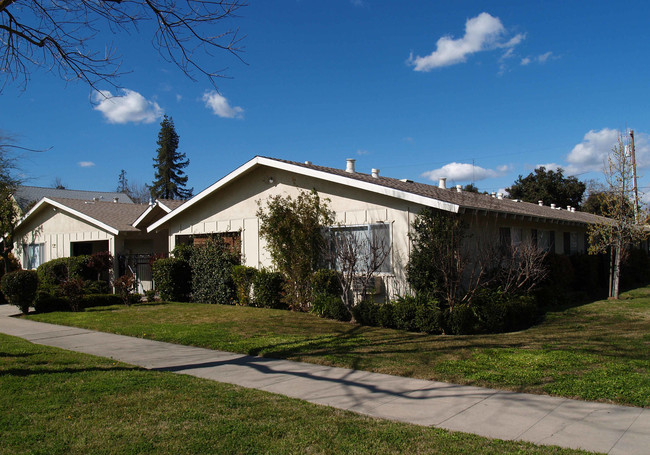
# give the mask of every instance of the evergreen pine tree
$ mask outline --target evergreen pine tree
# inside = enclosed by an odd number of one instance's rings
[[[186,159],[186,154],[177,152],[179,141],[179,137],[175,130],[173,119],[169,118],[165,115],[161,123],[161,128],[158,134],[158,142],[157,156],[154,160],[155,176],[151,188],[151,195],[153,198],[176,199],[180,199],[184,200],[192,197],[193,188],[184,188],[188,180],[188,176],[184,175],[183,169],[189,164],[189,159]]]
[[[118,178],[118,185],[116,190],[117,192],[126,193],[128,194],[129,191],[128,186],[128,181],[126,177],[126,170],[122,169]]]

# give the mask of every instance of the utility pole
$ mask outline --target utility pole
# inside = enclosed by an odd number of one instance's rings
[[[633,174],[634,196],[634,209],[635,223],[638,224],[639,222],[639,202],[638,198],[637,177],[637,171],[635,155],[634,132],[633,130],[630,130],[631,148],[631,155],[633,167]]]

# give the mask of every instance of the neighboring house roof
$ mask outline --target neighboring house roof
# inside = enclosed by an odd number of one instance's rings
[[[141,231],[132,225],[148,207],[148,205],[142,204],[96,201],[85,201],[76,199],[56,198],[46,198],[40,200],[21,220],[18,224],[17,228],[28,220],[34,214],[39,211],[45,205],[49,205],[70,214],[78,217],[115,235],[117,235],[122,232],[137,232]]]
[[[164,199],[158,199],[157,198],[156,203],[160,204],[161,208],[162,208],[168,212],[168,213],[182,205],[182,204],[187,201],[182,200]]]
[[[40,200],[45,197],[52,198],[56,198],[77,199],[81,200],[92,201],[96,198],[100,201],[113,201],[116,197],[119,203],[133,204],[132,200],[126,193],[77,190],[38,187],[32,186],[24,186],[22,185],[17,187],[14,196],[15,201],[23,212],[29,205],[29,204]]]
[[[411,181],[380,176],[374,177],[370,174],[355,172],[303,163],[265,157],[256,156],[153,224],[147,230],[152,231],[240,176],[260,166],[264,166],[296,173],[340,184],[455,213],[469,212],[474,211],[480,213],[495,213],[511,216],[566,223],[592,224],[605,222],[605,218],[588,213],[557,208],[509,199],[501,199],[487,195],[462,191],[458,192],[455,188],[439,188],[435,186]]]

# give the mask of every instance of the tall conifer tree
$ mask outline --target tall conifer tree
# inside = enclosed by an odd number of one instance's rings
[[[161,123],[161,128],[158,134],[158,142],[157,156],[154,160],[155,176],[151,188],[151,194],[153,198],[176,199],[186,200],[192,197],[193,188],[185,189],[188,179],[183,170],[189,164],[189,160],[184,153],[178,153],[179,137],[175,130],[173,119],[165,115]]]

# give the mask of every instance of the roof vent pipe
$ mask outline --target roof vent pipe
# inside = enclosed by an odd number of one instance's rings
[[[379,178],[379,175],[380,169],[373,168],[372,171],[372,177],[375,178]]]
[[[543,205],[543,200],[539,200],[538,203],[539,206],[543,206],[544,204]]]
[[[355,173],[355,159],[348,159],[346,161],[347,163],[346,168],[346,172],[351,173]]]
[[[304,164],[308,165],[312,165],[312,162],[310,161],[305,161]]]
[[[551,208],[554,209],[556,208],[556,204],[555,203],[551,203]]]
[[[458,193],[462,192],[462,185],[456,185],[456,190]]]
[[[572,213],[575,212],[575,207],[571,207],[571,211]]]
[[[442,189],[446,189],[446,179],[445,177],[441,177],[439,180],[439,183],[438,188]]]
[[[496,193],[495,192],[491,192],[491,194],[490,194],[492,198],[495,198],[496,197]]]
[[[571,211],[571,207],[569,204],[567,207],[567,211]]]
[[[118,203],[119,199],[120,198],[116,197],[114,199],[113,197],[113,202],[116,203]]]
[[[503,199],[503,193],[499,193],[501,192],[497,193],[497,198],[499,199]]]

